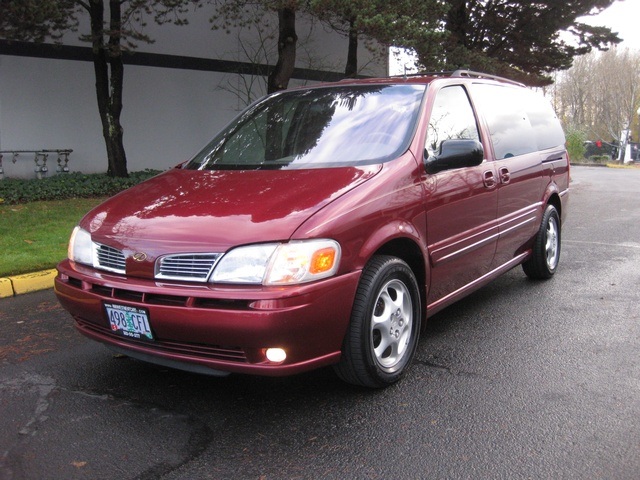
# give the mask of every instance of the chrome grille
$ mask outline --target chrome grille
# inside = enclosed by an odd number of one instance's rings
[[[102,244],[95,244],[97,263],[96,267],[123,274],[125,273],[125,257],[122,251]]]
[[[165,279],[171,279],[197,281],[206,282],[216,263],[222,255],[218,253],[212,254],[204,254],[182,254],[166,256],[159,259],[156,268],[156,278]]]

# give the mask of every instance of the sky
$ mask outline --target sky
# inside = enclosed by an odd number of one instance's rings
[[[614,32],[618,32],[618,36],[624,40],[619,46],[636,50],[640,50],[640,0],[618,0],[598,16],[583,17],[581,20],[586,23],[596,26],[603,26],[608,27]]]

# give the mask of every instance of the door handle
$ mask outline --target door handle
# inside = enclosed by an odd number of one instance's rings
[[[507,167],[501,167],[499,170],[500,181],[502,184],[506,184],[510,182],[510,173]]]
[[[485,187],[490,189],[495,187],[497,182],[496,183],[496,178],[493,171],[492,170],[488,170],[483,173],[483,182]]]

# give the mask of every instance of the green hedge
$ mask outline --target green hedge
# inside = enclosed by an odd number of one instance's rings
[[[60,200],[72,198],[85,198],[110,196],[139,183],[160,173],[160,171],[147,169],[143,171],[131,173],[128,178],[116,178],[103,174],[84,174],[78,173],[58,174],[38,180],[34,179],[27,180],[6,178],[0,181],[0,203],[9,204],[19,204],[42,200]]]
[[[566,145],[570,160],[574,162],[578,162],[584,159],[585,153],[586,151],[585,142],[587,138],[584,132],[576,128],[567,128],[565,132],[566,138]]]

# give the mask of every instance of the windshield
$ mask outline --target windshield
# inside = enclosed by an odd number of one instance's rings
[[[426,85],[372,85],[368,86],[340,86],[292,91],[270,96],[250,107],[238,117],[187,164],[187,169],[205,169],[316,168],[361,165],[382,162],[397,156],[408,148]]]

